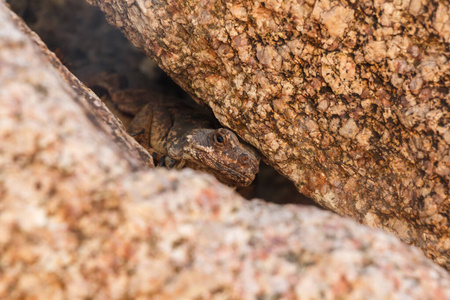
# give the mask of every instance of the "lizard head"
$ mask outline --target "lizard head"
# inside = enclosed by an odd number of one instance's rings
[[[251,147],[245,144],[241,143],[235,133],[230,130],[223,128],[218,129],[201,129],[193,130],[187,137],[187,142],[185,145],[183,158],[188,166],[194,169],[202,170],[213,174],[223,183],[233,186],[242,187],[247,186],[254,180],[255,176],[259,170],[260,155]]]

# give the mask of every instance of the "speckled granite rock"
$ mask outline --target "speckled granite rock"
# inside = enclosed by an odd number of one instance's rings
[[[450,278],[448,273],[425,257],[416,249],[403,244],[393,236],[357,224],[353,221],[311,207],[270,205],[256,200],[246,201],[210,176],[192,171],[172,172],[160,169],[136,172],[133,160],[126,158],[122,150],[99,125],[102,115],[96,120],[87,117],[77,85],[69,85],[50,64],[58,64],[19,30],[3,2],[0,4],[0,139],[0,299],[310,299],[354,298],[359,299],[411,298],[418,299],[448,299],[450,295]]]
[[[152,1],[87,0],[102,9],[111,23],[122,29],[133,43],[155,57],[161,67],[198,101],[210,106],[221,123],[232,129],[262,152],[268,162],[295,183],[300,192],[339,214],[349,216],[360,222],[393,232],[405,242],[417,245],[431,258],[450,269],[450,197],[450,111],[450,67],[449,52],[450,34],[449,1],[394,1],[387,0],[369,1],[322,0],[316,1],[272,0],[250,0],[212,1],[192,0]]]

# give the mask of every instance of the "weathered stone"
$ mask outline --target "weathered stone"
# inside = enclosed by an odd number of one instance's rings
[[[361,1],[351,4],[347,1],[236,0],[232,1],[149,1],[87,0],[101,7],[110,21],[122,29],[133,43],[154,57],[162,68],[198,101],[210,106],[221,123],[229,127],[260,150],[270,164],[294,182],[300,191],[324,206],[359,221],[396,233],[405,241],[421,247],[426,254],[450,269],[449,219],[449,164],[445,162],[449,152],[449,88],[450,76],[449,45],[450,35],[449,4],[444,1]],[[403,224],[400,232],[395,224]],[[428,210],[428,200],[433,203]]]
[[[287,299],[340,298],[382,299],[402,297],[422,299],[445,299],[450,297],[450,278],[447,272],[423,256],[418,249],[405,245],[391,235],[359,225],[353,221],[312,207],[270,205],[256,200],[246,201],[210,176],[189,170],[176,172],[159,169],[137,170],[137,163],[142,158],[137,144],[132,142],[112,115],[100,104],[99,99],[77,81],[27,28],[0,3],[0,138],[0,299],[230,299],[281,298]],[[131,145],[125,152],[124,145]]]

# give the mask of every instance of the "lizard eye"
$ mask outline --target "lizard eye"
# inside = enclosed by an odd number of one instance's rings
[[[216,145],[224,145],[226,140],[225,141],[225,136],[221,133],[219,132],[221,131],[216,131],[213,138]]]
[[[224,139],[222,135],[218,134],[216,136],[216,141],[219,143],[223,143],[224,141]]]

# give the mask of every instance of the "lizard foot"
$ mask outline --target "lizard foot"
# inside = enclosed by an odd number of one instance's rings
[[[166,168],[171,169],[175,167],[177,163],[177,161],[167,156],[162,156],[161,158],[160,165],[163,166],[163,164]]]

